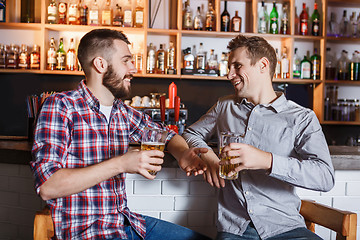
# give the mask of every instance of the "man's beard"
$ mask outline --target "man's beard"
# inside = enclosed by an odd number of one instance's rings
[[[130,87],[126,88],[123,83],[125,78],[132,78],[132,74],[125,75],[121,80],[115,72],[112,66],[113,65],[109,65],[107,70],[103,77],[103,84],[113,95],[116,99],[124,98],[125,97],[129,96],[131,89]]]

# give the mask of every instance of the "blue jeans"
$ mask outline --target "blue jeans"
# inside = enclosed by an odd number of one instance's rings
[[[297,228],[293,230],[274,236],[266,239],[267,240],[322,240],[321,238],[306,228],[302,227],[304,228]],[[259,240],[261,239],[257,232],[252,223],[250,223],[242,236],[237,235],[225,232],[218,232],[216,239],[217,240]]]
[[[168,222],[158,219],[147,216],[144,216],[146,223],[146,235],[145,240],[160,240],[164,239],[169,240],[211,240],[207,237],[194,231],[184,227]],[[128,240],[141,240],[141,238],[132,227],[129,225],[125,227],[125,231],[128,236]]]

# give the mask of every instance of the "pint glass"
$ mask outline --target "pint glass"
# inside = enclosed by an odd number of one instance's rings
[[[220,154],[223,148],[231,143],[238,143],[242,142],[242,136],[239,134],[237,134],[229,132],[222,132],[220,137],[219,148],[219,154]],[[219,170],[219,176],[224,179],[230,180],[234,180],[238,178],[238,172],[231,176],[227,175],[236,168],[239,164],[228,164],[226,165],[220,165]],[[229,157],[221,158],[220,161],[226,161],[237,157],[235,156],[231,157]]]

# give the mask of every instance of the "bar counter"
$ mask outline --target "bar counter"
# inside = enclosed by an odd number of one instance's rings
[[[17,164],[27,165],[31,159],[31,142],[20,139],[10,139],[0,140],[0,163]],[[330,151],[332,160],[335,170],[360,170],[360,146],[329,146]],[[178,167],[177,163],[173,157],[169,154],[165,154],[163,167]]]

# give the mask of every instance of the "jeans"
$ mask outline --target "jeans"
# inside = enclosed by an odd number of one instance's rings
[[[146,223],[146,235],[145,240],[203,240],[211,240],[207,237],[194,231],[184,227],[168,222],[158,219],[147,216],[144,216]],[[141,240],[141,238],[131,226],[125,226],[125,231],[128,236],[128,240]]]
[[[267,240],[322,240],[321,238],[306,228],[302,227],[303,228],[297,228],[287,232],[265,239]],[[245,231],[242,236],[237,235],[225,232],[218,232],[216,239],[217,240],[259,240],[261,239],[257,232],[252,223],[250,223]]]

